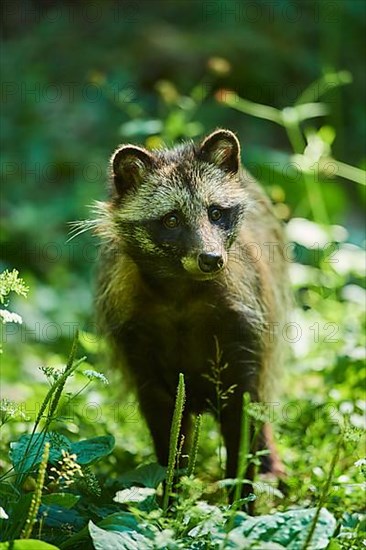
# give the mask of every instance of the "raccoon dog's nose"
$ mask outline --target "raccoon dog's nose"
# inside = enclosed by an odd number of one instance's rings
[[[212,273],[217,271],[221,269],[224,265],[224,261],[221,255],[211,254],[207,254],[203,253],[198,256],[198,264],[201,271],[205,273]]]

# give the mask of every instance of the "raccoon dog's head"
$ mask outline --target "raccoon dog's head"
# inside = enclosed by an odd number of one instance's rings
[[[227,130],[219,130],[206,137],[198,146],[191,143],[180,145],[170,150],[165,149],[152,151],[131,145],[124,145],[117,149],[111,160],[112,182],[112,204],[114,224],[118,229],[122,249],[129,254],[143,271],[159,277],[188,277],[199,280],[212,279],[224,269],[227,263],[228,252],[236,237],[247,201],[245,189],[240,180],[240,145],[234,134]]]

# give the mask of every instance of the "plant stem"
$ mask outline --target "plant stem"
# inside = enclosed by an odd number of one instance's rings
[[[198,415],[195,420],[193,440],[191,449],[187,471],[187,475],[189,476],[193,475],[197,457],[198,447],[200,432],[202,416]]]
[[[306,189],[310,206],[313,214],[314,219],[317,223],[330,225],[328,215],[319,185],[316,179],[316,174],[313,178],[302,171],[301,173]],[[306,143],[301,132],[300,126],[297,121],[286,121],[286,118],[284,121],[285,128],[290,142],[295,153],[301,155],[303,154],[306,146]]]
[[[36,521],[38,512],[41,502],[42,492],[44,484],[50,449],[50,443],[46,441],[44,448],[42,459],[37,477],[36,488],[34,492],[28,513],[24,528],[22,533],[21,538],[26,539],[30,538],[33,528],[34,524]]]
[[[332,459],[328,474],[321,493],[316,511],[308,534],[303,547],[302,550],[307,550],[311,542],[319,517],[322,508],[328,495],[334,472],[335,467],[339,457],[340,451],[343,441],[343,437],[339,435],[337,446]]]
[[[258,118],[269,120],[283,126],[283,122],[281,114],[281,111],[273,107],[253,102],[239,97],[236,93],[232,92],[227,92],[226,96],[218,99],[227,105],[237,110],[246,114],[254,116]]]
[[[302,93],[296,102],[296,105],[298,105],[312,101],[316,101],[323,95],[332,89],[344,85],[348,84],[352,82],[352,75],[348,71],[344,71],[334,72],[328,73],[312,83]]]
[[[173,418],[171,428],[167,474],[166,485],[163,500],[163,511],[165,514],[168,508],[169,498],[172,491],[176,461],[178,450],[178,444],[179,436],[182,420],[185,398],[185,394],[184,375],[180,372]]]
[[[320,170],[325,169],[327,164],[335,166],[337,170],[336,175],[343,178],[360,184],[366,186],[366,172],[363,170],[353,166],[347,164],[337,160],[333,158],[322,158],[320,165]]]
[[[76,331],[68,360],[63,373],[54,383],[51,387],[42,403],[34,425],[26,448],[24,454],[25,458],[30,451],[34,440],[33,438],[42,419],[45,411],[48,405],[48,410],[44,427],[41,432],[44,439],[50,424],[53,419],[55,411],[60,400],[63,389],[68,378],[72,373],[85,359],[85,356],[75,362],[75,358],[78,342],[78,331]],[[20,471],[17,475],[16,484],[21,485],[27,472]],[[33,465],[29,468],[31,469]]]

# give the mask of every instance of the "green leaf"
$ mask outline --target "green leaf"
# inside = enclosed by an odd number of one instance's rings
[[[244,514],[239,513],[236,517],[236,523],[241,517],[241,522],[239,526],[232,530],[231,533],[237,532],[246,536],[249,542],[259,541],[279,543],[289,550],[297,550],[303,546],[312,523],[316,509],[307,509],[293,510],[283,513],[278,513],[271,515],[265,515],[258,517],[249,517]],[[307,550],[321,550],[326,548],[336,528],[336,521],[333,515],[324,508],[322,508],[318,520],[311,542]]]
[[[161,482],[165,480],[166,474],[166,468],[157,463],[152,463],[137,468],[133,470],[127,472],[118,478],[119,482],[121,482],[126,486],[131,486],[137,484],[139,484],[145,487],[157,489]]]
[[[79,464],[84,465],[89,464],[94,461],[98,459],[111,453],[113,449],[115,444],[115,440],[113,436],[101,436],[77,442],[71,445],[71,452],[76,454],[77,456],[76,460]]]
[[[135,517],[129,512],[116,512],[118,513],[111,514],[99,522],[98,523],[98,527],[110,531],[122,532],[137,531],[141,529]],[[83,529],[68,539],[60,546],[64,549],[71,547],[74,548],[78,542],[79,546],[84,539],[85,542],[89,537],[89,532],[86,526]]]
[[[71,493],[55,493],[51,494],[42,496],[42,504],[49,506],[56,505],[65,508],[69,509],[73,507],[77,503],[80,498],[80,495],[75,495]]]
[[[20,495],[20,493],[16,487],[10,483],[6,482],[0,482],[0,492],[2,500],[3,501],[15,501],[19,499]]]
[[[39,517],[43,516],[43,524],[48,527],[55,529],[61,529],[67,524],[72,527],[74,531],[78,531],[84,527],[87,522],[85,518],[78,513],[76,509],[67,509],[67,508],[55,505],[49,506],[41,504],[39,512]]]
[[[0,543],[0,550],[60,550],[55,546],[47,543],[37,539],[23,539],[19,540],[15,540],[12,542],[4,542]]]
[[[152,496],[156,493],[155,489],[151,488],[141,487],[136,487],[132,486],[132,487],[117,492],[113,500],[118,503],[139,503],[144,501],[148,498]]]
[[[91,520],[88,525],[90,535],[92,539],[95,550],[148,550],[153,548],[153,543],[146,537],[135,531],[121,532],[107,531],[98,527]]]
[[[327,548],[327,550],[342,550],[342,548],[338,542],[334,540],[332,540]]]
[[[115,441],[113,436],[103,436],[77,442],[73,444],[67,437],[55,432],[50,432],[46,434],[40,433],[36,433],[32,435],[23,435],[18,442],[11,442],[11,447],[10,456],[16,472],[20,472],[24,473],[36,468],[41,462],[44,445],[48,441],[51,444],[49,462],[53,464],[57,463],[62,456],[62,450],[77,454],[77,462],[82,465],[88,464],[100,458],[109,454],[113,449]]]
[[[98,526],[105,529],[109,531],[117,531],[121,532],[124,531],[139,530],[140,528],[139,524],[133,514],[129,512],[118,512],[108,516],[99,522]]]
[[[26,521],[33,494],[29,492],[29,493],[22,494],[20,498],[13,503],[11,507],[7,511],[9,515],[9,520],[7,520],[7,528],[8,530],[10,527],[10,531],[7,530],[7,537],[13,539],[20,537],[22,529]]]
[[[223,521],[223,513],[220,508],[202,501],[197,503],[194,508],[191,509],[192,519],[195,520],[195,524],[189,532],[188,535],[193,538],[209,535],[212,540],[218,536],[219,538],[225,534],[222,529]],[[199,521],[196,520],[200,517]]]
[[[62,450],[70,451],[71,447],[71,443],[68,438],[60,434],[54,432],[50,432],[46,434],[42,433],[36,433],[32,435],[27,434],[22,436],[19,441],[10,443],[10,457],[13,464],[14,468],[17,473],[24,473],[37,468],[41,461],[45,443],[49,442],[51,446],[50,449],[49,462],[55,464],[62,457]]]

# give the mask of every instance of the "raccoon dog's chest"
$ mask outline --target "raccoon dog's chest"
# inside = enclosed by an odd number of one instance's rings
[[[157,346],[160,365],[170,372],[173,368],[182,372],[197,372],[205,370],[208,360],[212,355],[212,351],[214,347],[214,335],[218,336],[219,326],[224,313],[223,309],[214,304],[201,301],[190,301],[185,304],[153,303],[144,312],[145,321],[149,324],[145,329],[145,333],[149,338],[148,346]]]
[[[214,399],[215,385],[208,381],[208,376],[212,378],[214,367],[224,367],[220,377],[225,388],[237,383],[241,377],[245,377],[245,363],[248,357],[247,351],[254,343],[244,344],[252,338],[244,320],[226,305],[223,299],[213,295],[205,299],[187,300],[183,303],[164,302],[158,300],[144,304],[143,313],[137,315],[125,335],[125,344],[141,352],[141,362],[137,356],[134,362],[135,374],[139,379],[155,377],[173,398],[176,391],[176,382],[179,372],[184,373],[187,391],[187,404],[190,410],[201,411],[207,408],[207,403]],[[242,373],[238,373],[238,361],[243,364]],[[150,365],[149,372],[145,372],[146,364]],[[146,358],[150,358],[150,362],[146,363]]]

